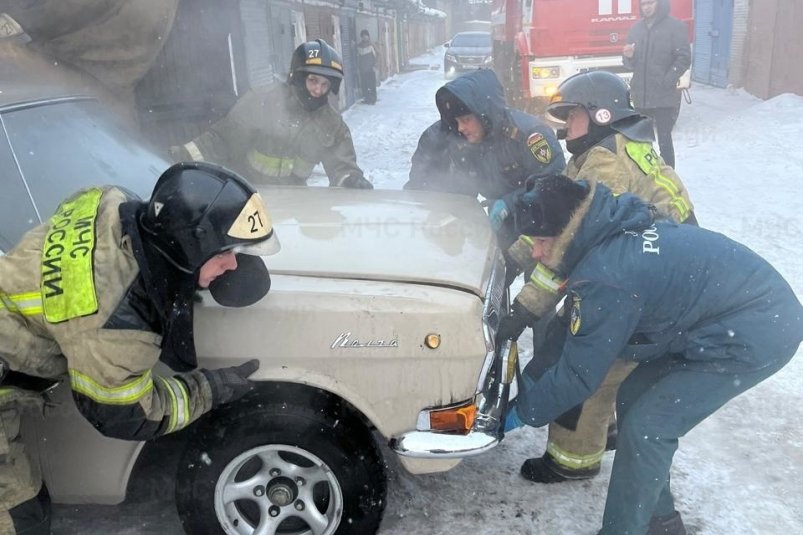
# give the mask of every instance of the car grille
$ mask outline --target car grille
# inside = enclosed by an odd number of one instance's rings
[[[467,56],[460,56],[456,58],[460,63],[467,64],[481,64],[485,57]]]

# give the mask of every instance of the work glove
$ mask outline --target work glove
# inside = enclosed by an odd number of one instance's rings
[[[496,335],[496,340],[497,344],[507,340],[517,340],[526,327],[534,325],[538,318],[527,310],[516,301],[511,308],[511,313],[501,318]]]
[[[202,372],[209,383],[212,391],[212,402],[213,408],[239,399],[254,389],[255,385],[248,377],[259,369],[260,364],[257,359],[252,359],[241,365],[217,369],[213,370],[203,369]]]
[[[499,199],[494,202],[489,211],[489,217],[492,228],[496,233],[501,229],[504,222],[510,214],[510,208],[505,199]]]
[[[365,178],[362,174],[352,173],[347,176],[343,180],[340,185],[345,188],[362,189],[373,189],[372,183]]]

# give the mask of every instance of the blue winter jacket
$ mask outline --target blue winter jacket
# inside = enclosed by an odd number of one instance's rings
[[[486,132],[486,138],[479,144],[471,144],[458,132],[456,122],[437,97],[441,119],[430,126],[421,136],[413,157],[409,180],[403,188],[459,193],[476,197],[478,193],[487,199],[498,199],[522,188],[527,178],[532,175],[543,176],[562,172],[565,167],[565,157],[552,128],[533,116],[506,107],[503,87],[493,71],[482,69],[465,74],[445,84],[438,92],[438,96],[447,91],[458,98],[469,110],[481,120]]]
[[[539,378],[518,401],[517,412],[522,421],[534,426],[544,425],[591,396],[598,388],[616,358],[641,361],[678,355],[687,360],[689,369],[711,372],[750,372],[792,355],[803,339],[803,308],[789,285],[769,263],[748,248],[723,235],[690,225],[651,221],[648,206],[629,193],[614,197],[606,186],[598,183],[595,196],[563,260],[569,276],[566,308],[570,310],[569,331],[559,361]]]

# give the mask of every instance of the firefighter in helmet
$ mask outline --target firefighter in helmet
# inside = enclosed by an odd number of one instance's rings
[[[321,162],[332,186],[365,189],[373,189],[356,162],[356,156],[350,131],[339,112],[329,104],[329,93],[338,94],[343,77],[342,62],[339,53],[321,38],[301,44],[293,53],[287,83],[277,83],[254,88],[246,93],[238,100],[225,117],[190,142],[170,148],[174,160],[213,161],[234,170],[256,184],[305,185],[315,166]]]
[[[207,162],[174,164],[161,175],[148,203],[112,185],[86,189],[63,201],[50,219],[27,233],[15,248],[0,258],[0,360],[5,371],[0,387],[0,488],[0,533],[49,533],[49,499],[36,465],[29,462],[18,432],[20,409],[43,404],[41,392],[33,387],[63,379],[69,382],[78,411],[103,435],[120,439],[142,441],[180,430],[217,406],[238,399],[255,387],[248,377],[260,367],[256,360],[221,369],[198,369],[193,334],[193,296],[198,289],[209,289],[214,299],[226,306],[247,306],[264,296],[270,288],[269,272],[260,256],[276,253],[280,247],[261,197],[249,183],[235,173]],[[177,374],[156,378],[153,369],[160,360]]]
[[[567,150],[571,155],[565,174],[573,179],[593,178],[604,184],[616,194],[633,193],[654,207],[658,217],[696,225],[693,208],[686,189],[675,171],[664,163],[653,147],[654,133],[651,119],[640,115],[632,108],[628,86],[619,76],[603,71],[576,74],[563,82],[547,107],[547,113],[552,120],[565,125],[558,133],[558,137],[565,140]],[[592,477],[599,473],[604,450],[615,448],[614,423],[608,438],[609,422],[614,422],[613,407],[618,386],[633,368],[632,362],[618,359],[594,395],[583,404],[562,415],[550,424],[546,451],[542,457],[529,459],[521,467],[522,476],[534,482],[551,483]],[[531,259],[532,239],[522,235],[508,252],[519,270],[532,270],[532,275],[513,302],[512,314],[503,319],[499,335],[503,339],[516,339],[525,327],[550,314],[563,296],[567,281],[563,272],[555,271]],[[524,372],[536,378],[558,357],[566,331],[564,314],[560,312],[549,321],[543,343],[534,352],[534,357]]]

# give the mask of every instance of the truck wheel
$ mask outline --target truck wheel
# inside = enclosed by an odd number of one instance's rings
[[[323,535],[372,534],[378,530],[385,504],[386,480],[381,457],[367,429],[355,417],[330,415],[327,411],[279,403],[261,404],[252,402],[236,404],[211,414],[198,423],[179,464],[176,487],[177,510],[186,532],[193,534],[252,534]]]

